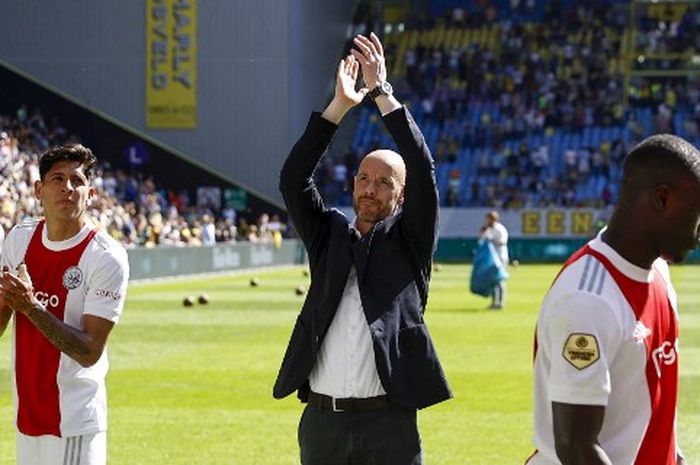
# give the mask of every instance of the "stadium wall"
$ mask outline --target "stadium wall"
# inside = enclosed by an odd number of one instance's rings
[[[190,130],[148,129],[145,121],[146,77],[146,1],[119,2],[84,0],[65,2],[22,2],[0,0],[3,22],[0,38],[0,60],[86,105],[160,141],[177,151],[196,159],[245,187],[281,203],[277,187],[279,167],[295,139],[302,130],[312,109],[320,109],[329,93],[335,67],[346,39],[345,35],[355,7],[356,1],[332,2],[321,0],[255,0],[215,1],[177,0],[183,4],[197,4],[197,43],[196,128]]]
[[[532,208],[513,211],[500,211],[500,220],[509,231],[509,241],[508,245],[510,257],[523,263],[546,262],[561,263],[597,233],[611,213],[611,209],[571,208]],[[482,208],[440,208],[440,238],[435,257],[435,261],[452,262],[471,262],[477,244],[479,229],[484,223],[485,214],[492,209]],[[685,263],[700,263],[700,248],[688,255]]]
[[[128,250],[130,269],[130,280],[136,280],[216,272],[220,272],[263,267],[297,264],[304,264],[306,256],[302,244],[297,240],[285,240],[278,247],[273,244],[258,244],[244,243],[197,247],[174,247],[140,248]]]
[[[306,253],[300,240],[290,239],[283,241],[279,248],[271,244],[258,244],[244,243],[197,247],[174,247],[140,248],[128,250],[131,275],[130,280],[137,280],[239,270],[264,267],[307,263]],[[524,263],[552,262],[560,263],[585,243],[587,239],[579,238],[532,238],[528,239],[516,238],[509,241],[509,251],[512,258]],[[478,240],[474,237],[450,238],[440,238],[435,256],[435,262],[471,262]],[[686,263],[700,263],[700,250],[696,250],[686,259]]]
[[[608,209],[572,208],[533,208],[514,211],[499,211],[501,221],[509,231],[509,249],[510,257],[524,263],[544,262],[561,263],[597,233],[611,213]],[[484,208],[440,208],[439,241],[434,260],[442,262],[470,262],[476,249],[480,226],[484,225],[485,215],[492,209]],[[700,263],[700,247],[686,257],[686,263]],[[349,218],[355,217],[351,208],[344,208],[340,210]]]
[[[587,242],[588,238],[554,237],[550,238],[516,238],[509,240],[508,246],[510,258],[522,263],[562,263],[574,252]],[[477,237],[463,237],[461,238],[440,238],[434,258],[436,262],[471,262],[477,246]],[[687,255],[684,263],[700,264],[700,248]]]

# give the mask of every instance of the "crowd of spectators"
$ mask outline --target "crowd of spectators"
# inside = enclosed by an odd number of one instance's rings
[[[637,76],[627,71],[628,56],[657,56],[698,50],[700,15],[697,5],[687,3],[640,10],[638,24],[630,24],[630,2],[617,1],[524,1],[502,2],[482,0],[469,2],[412,21],[404,27],[391,30],[385,38],[392,82],[399,99],[407,104],[421,127],[435,158],[442,205],[453,206],[486,206],[504,208],[551,206],[581,206],[604,207],[615,200],[622,159],[629,148],[643,137],[655,132],[672,132],[692,140],[697,139],[700,120],[700,79],[684,76]],[[368,105],[362,109],[350,156],[328,161],[322,183],[338,205],[349,201],[342,188],[350,184],[358,156],[390,143],[375,112]]]
[[[671,1],[645,7],[651,10],[643,11],[637,24],[635,50],[639,59],[636,66],[641,69],[655,67],[663,69],[676,69],[684,64],[682,60],[700,48],[700,39],[697,33],[697,29],[700,22],[700,11],[697,5],[692,2],[685,4],[673,4]]]
[[[699,44],[700,6],[692,3],[637,4],[637,22],[630,24],[630,2],[616,1],[475,0],[413,16],[401,27],[387,28],[385,39],[391,79],[398,98],[412,110],[435,157],[438,186],[443,206],[486,206],[496,208],[606,206],[615,202],[622,160],[631,146],[651,133],[670,132],[700,143],[700,78],[688,75],[636,74],[629,70],[675,70],[700,65]],[[164,245],[179,246],[239,241],[266,242],[279,240],[287,228],[279,217],[263,214],[251,221],[229,207],[216,210],[200,206],[190,193],[171,190],[151,178],[104,163],[97,169],[95,184],[99,192],[89,211],[93,220],[128,247]],[[41,111],[23,106],[11,115],[0,113],[0,234],[27,216],[41,214],[32,189],[38,177],[38,155],[50,146],[77,140],[56,118],[45,118]],[[350,206],[352,181],[360,156],[376,148],[392,146],[376,112],[369,103],[362,108],[353,143],[338,157],[324,158],[316,179],[330,205]],[[445,0],[432,5],[456,3]]]
[[[261,214],[254,222],[250,222],[230,207],[215,211],[210,208],[197,207],[186,191],[174,192],[150,177],[144,179],[139,173],[129,173],[103,162],[96,169],[94,182],[97,192],[89,207],[89,218],[128,248],[141,246],[150,247],[159,245],[178,246],[194,246],[241,241],[260,242],[279,242],[287,227],[277,215]],[[25,218],[41,215],[41,207],[34,195],[34,184],[39,178],[38,156],[50,146],[80,141],[78,137],[71,134],[53,117],[49,123],[39,110],[30,111],[23,105],[12,115],[0,114],[0,232],[0,236]]]

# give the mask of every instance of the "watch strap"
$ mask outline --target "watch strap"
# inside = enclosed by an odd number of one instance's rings
[[[368,94],[372,99],[376,99],[378,96],[383,95],[390,95],[384,89],[384,85],[387,81],[380,81],[377,86],[372,89]]]

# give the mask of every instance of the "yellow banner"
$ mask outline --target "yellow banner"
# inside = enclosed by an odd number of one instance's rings
[[[197,0],[146,0],[146,127],[153,128],[193,129],[197,126],[196,87],[197,53]]]

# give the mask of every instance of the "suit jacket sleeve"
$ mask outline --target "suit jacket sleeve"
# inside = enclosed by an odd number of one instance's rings
[[[337,129],[336,125],[321,117],[320,113],[314,112],[311,116],[305,131],[292,149],[290,154],[284,164],[280,176],[280,189],[291,219],[310,256],[314,256],[313,251],[314,246],[318,244],[317,240],[327,226],[327,222],[322,221],[323,217],[327,210],[320,194],[313,180],[313,174],[319,162]]]
[[[409,250],[413,260],[419,267],[426,285],[429,278],[432,257],[435,251],[438,225],[438,193],[435,179],[434,162],[426,142],[408,109],[401,107],[383,117],[387,128],[397,145],[406,166],[406,182],[404,193],[401,227],[405,229],[404,235],[407,239]]]

